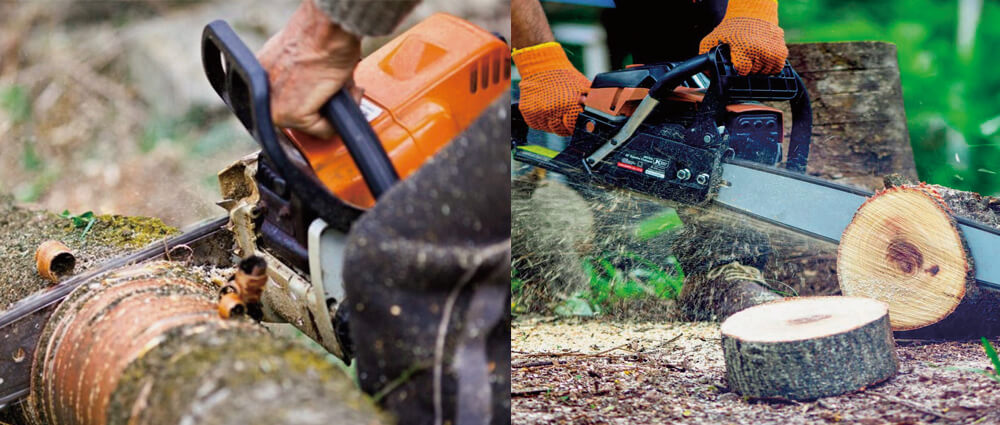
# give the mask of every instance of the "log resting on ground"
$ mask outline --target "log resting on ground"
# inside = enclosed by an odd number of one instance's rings
[[[728,385],[744,397],[808,400],[854,391],[888,379],[896,373],[898,364],[886,306],[882,303],[868,298],[835,296],[831,297],[797,297],[760,305],[736,313],[721,325],[722,341]]]
[[[839,283],[845,294],[871,297],[888,303],[892,325],[898,337],[917,338],[965,339],[1000,335],[1000,291],[980,286],[975,279],[975,268],[967,246],[953,216],[968,218],[1000,230],[1000,200],[994,198],[933,185],[898,185],[876,194],[859,209],[843,236],[838,257]]]
[[[359,391],[351,380],[322,354],[297,343],[272,337],[264,328],[247,319],[220,319],[216,308],[217,288],[195,269],[171,262],[155,262],[119,270],[102,279],[81,285],[56,310],[46,326],[34,358],[30,398],[22,405],[32,424],[154,424],[177,423],[223,424],[272,423],[327,424],[332,420],[347,423],[372,424],[384,422],[371,401]]]

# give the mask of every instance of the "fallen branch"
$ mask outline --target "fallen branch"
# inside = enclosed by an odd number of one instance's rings
[[[23,406],[32,423],[74,423],[79,425],[113,423],[147,424],[168,423],[319,423],[332,417],[345,423],[375,424],[384,421],[371,400],[359,391],[352,381],[321,354],[296,343],[275,338],[250,319],[221,319],[217,310],[217,289],[204,275],[178,263],[156,262],[122,269],[91,284],[82,284],[58,307],[46,325],[34,357],[30,397]]]
[[[535,395],[545,393],[551,391],[551,388],[537,387],[536,388],[532,388],[517,390],[511,390],[511,397],[521,397]]]
[[[554,365],[554,361],[536,361],[534,362],[527,362],[512,364],[511,367],[516,369],[519,368],[528,368]]]

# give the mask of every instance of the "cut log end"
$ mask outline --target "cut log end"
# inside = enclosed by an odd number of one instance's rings
[[[742,395],[753,398],[782,398],[798,400],[808,400],[850,392],[889,379],[898,369],[886,304],[867,298],[834,296],[791,298],[750,308],[733,315],[722,324],[721,328],[728,383],[733,390]]]
[[[953,312],[962,301],[971,275],[968,250],[954,220],[939,196],[932,190],[924,186],[897,186],[878,193],[868,200],[857,212],[841,238],[837,263],[838,277],[844,295],[867,297],[884,302],[888,305],[890,321],[893,330],[909,330],[921,328],[939,322]]]

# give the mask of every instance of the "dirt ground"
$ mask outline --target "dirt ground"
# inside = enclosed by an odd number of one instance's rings
[[[897,340],[897,353],[901,362],[899,374],[884,383],[848,394],[810,402],[746,400],[727,388],[718,324],[701,322],[626,323],[594,320],[523,317],[514,320],[512,331],[512,424],[631,424],[660,423],[697,424],[803,424],[826,423],[867,424],[1000,424],[1000,384],[975,370],[989,370],[989,362],[979,342],[946,342]]]

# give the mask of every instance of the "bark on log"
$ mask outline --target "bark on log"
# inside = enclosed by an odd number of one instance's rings
[[[759,305],[735,314],[721,325],[722,340],[728,385],[737,393],[752,398],[778,398],[798,400],[808,400],[850,392],[885,380],[894,375],[898,368],[886,306],[878,301],[856,297],[800,297]]]
[[[216,311],[217,288],[196,271],[176,263],[159,262],[122,269],[100,281],[82,285],[59,306],[47,324],[34,358],[31,393],[23,408],[33,424],[153,424],[176,423],[222,424],[274,423],[325,424],[331,420],[366,424],[383,422],[373,403],[357,389],[351,380],[317,352],[300,345],[272,337],[268,332],[250,320],[222,320]]]
[[[963,237],[952,216],[966,217],[996,228],[1000,228],[1000,200],[933,185],[905,185],[879,192],[863,205],[845,232],[838,257],[839,281],[845,294],[871,297],[888,303],[892,326],[899,337],[961,339],[1000,336],[1000,292],[979,286],[975,279],[974,265]]]
[[[883,42],[848,42],[844,43],[813,43],[789,45],[789,61],[803,79],[810,94],[813,108],[813,133],[808,170],[809,174],[843,184],[849,184],[874,190],[880,188],[882,176],[891,173],[898,173],[907,178],[917,179],[916,170],[906,124],[896,49],[894,44]]]
[[[813,113],[813,132],[807,173],[829,180],[872,190],[882,189],[881,176],[891,173],[898,173],[911,180],[916,180],[916,170],[907,130],[895,44],[881,42],[847,42],[843,43],[810,43],[789,45],[789,61],[803,79],[811,97]],[[817,241],[810,241],[783,230],[774,230],[770,235],[775,254],[764,275],[769,279],[784,282],[804,295],[830,295],[840,293],[836,283],[836,245]],[[791,117],[785,105],[775,105],[786,109],[786,136],[790,134]]]

